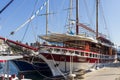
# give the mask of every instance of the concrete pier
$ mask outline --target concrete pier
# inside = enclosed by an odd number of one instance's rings
[[[116,63],[112,64],[103,68],[90,72],[86,73],[83,77],[84,77],[84,79],[80,79],[81,80],[120,80],[120,63]],[[78,79],[78,80],[79,80],[79,79]]]

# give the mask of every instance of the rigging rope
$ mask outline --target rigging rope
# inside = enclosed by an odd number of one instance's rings
[[[38,70],[37,67],[40,67],[34,64],[33,61],[35,57],[38,57],[38,55],[34,55],[34,57],[32,58],[32,62],[29,62],[27,61],[29,64],[31,64],[33,68],[36,70],[36,72],[38,72],[39,75],[41,75],[43,77],[51,80],[51,79],[53,80],[53,78],[49,77],[40,72],[42,73]],[[59,70],[59,72],[62,72],[57,68],[57,70]],[[66,78],[65,76],[63,76],[65,80]],[[55,78],[55,79],[59,79],[59,78]],[[52,54],[51,54],[52,55]],[[63,74],[64,75],[64,74]]]
[[[4,8],[1,9],[3,10],[0,10],[0,15],[11,3],[15,0],[11,0]]]
[[[61,75],[66,79],[66,76],[62,73],[58,67],[58,65],[56,68]],[[58,63],[55,61],[53,56],[51,52],[51,55],[53,63],[54,64]]]
[[[95,27],[95,25],[93,25],[92,16],[91,18],[89,10],[88,8],[89,8],[87,3],[86,0],[83,0],[84,2],[87,13],[88,19],[89,17],[90,24],[91,26]],[[92,15],[93,15],[93,14],[92,13]],[[92,24],[92,25],[91,25],[91,24]]]
[[[26,28],[25,32],[22,38],[21,42],[23,42],[24,39],[26,34],[30,24],[30,22]]]
[[[24,39],[27,32],[30,25],[31,20],[28,24],[28,26],[26,28],[25,32],[21,41],[21,43]],[[38,0],[36,0],[35,3],[34,8],[31,15],[33,15],[37,4],[38,2]],[[35,40],[36,42],[36,37]]]
[[[24,23],[16,29],[16,30],[11,32],[10,35],[12,35],[16,32],[20,30],[22,28],[28,23],[34,19],[40,12],[43,8],[44,7],[45,7],[47,2],[48,1],[44,2],[44,4],[36,11],[34,15],[33,15]]]
[[[104,11],[101,3],[100,6],[100,7],[103,19],[106,31],[107,31],[108,38],[110,38],[109,30],[108,29],[106,20],[104,15]]]

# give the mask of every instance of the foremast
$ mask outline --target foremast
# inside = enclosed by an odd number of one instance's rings
[[[76,0],[76,35],[80,34],[79,33],[79,24],[78,26],[79,22],[79,18],[78,11],[79,8],[78,7],[79,2],[80,1]]]
[[[96,0],[96,39],[98,39],[98,12],[99,0]]]

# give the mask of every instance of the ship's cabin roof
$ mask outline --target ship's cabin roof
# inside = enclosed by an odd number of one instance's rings
[[[113,43],[109,40],[101,36],[99,36],[98,39],[99,40],[102,42],[106,43],[110,45],[114,45],[114,43]]]
[[[90,37],[86,37],[81,35],[77,35],[63,34],[58,34],[55,33],[47,35],[39,36],[40,38],[49,42],[60,42],[73,41],[85,41],[97,43],[97,40],[94,39]]]

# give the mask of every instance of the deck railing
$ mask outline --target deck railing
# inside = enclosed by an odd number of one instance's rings
[[[68,48],[55,46],[54,47],[52,46],[41,46],[40,50],[39,51],[43,53],[47,53],[58,54],[67,55],[71,55],[72,53],[72,56],[84,57],[91,58],[104,59],[108,60],[109,59],[114,59],[115,55],[106,55],[99,53],[93,52],[82,50],[72,48]]]

